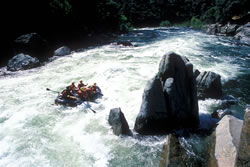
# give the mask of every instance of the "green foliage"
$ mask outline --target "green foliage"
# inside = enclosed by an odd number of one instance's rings
[[[174,24],[175,27],[190,27],[190,21],[185,21],[183,22]]]
[[[57,12],[61,13],[60,12],[64,15],[69,15],[71,13],[72,9],[72,7],[70,3],[66,0],[53,0],[49,3],[50,7],[55,11],[53,12]]]
[[[201,29],[203,26],[203,24],[200,19],[196,18],[197,17],[192,17],[191,21],[190,22],[190,26],[193,28],[197,29]]]
[[[130,23],[125,15],[121,15],[120,18],[119,30],[122,32],[128,32],[133,30],[133,27],[131,23]]]
[[[166,20],[164,22],[163,20],[160,24],[161,27],[167,27],[171,26],[171,25],[170,21]]]

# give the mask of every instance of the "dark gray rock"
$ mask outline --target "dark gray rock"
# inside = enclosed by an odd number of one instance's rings
[[[236,167],[249,167],[250,165],[250,105],[249,108],[246,109],[246,112],[244,118],[242,130],[240,138],[239,147],[237,156],[236,161]]]
[[[69,55],[71,52],[70,48],[66,46],[63,46],[54,51],[54,56],[62,56]]]
[[[211,98],[218,99],[222,97],[222,92],[221,77],[220,75],[213,72],[209,72],[205,71],[201,73],[200,73],[198,77],[196,79],[197,84],[198,98],[200,99]]]
[[[171,122],[172,127],[181,128],[193,128],[199,125],[198,103],[197,96],[196,83],[195,78],[193,74],[193,66],[186,57],[182,57],[174,53],[171,53],[164,55],[160,63],[159,70],[159,74],[161,78],[164,85],[164,92],[166,99],[167,109],[169,114],[171,118]]]
[[[158,133],[159,132],[164,131],[169,127],[167,127],[169,119],[169,118],[164,97],[162,85],[160,80],[158,76],[156,76],[148,82],[146,87],[144,90],[140,111],[136,119],[135,125],[134,129],[139,133],[144,134]]]
[[[114,108],[110,110],[110,112],[108,120],[109,123],[112,127],[114,134],[118,136],[122,134],[123,135],[132,135],[132,133],[129,128],[128,124],[125,117],[120,108]]]
[[[18,53],[22,53],[26,54],[31,55],[40,59],[41,60],[46,60],[49,55],[49,49],[47,41],[38,34],[36,33],[32,33],[28,34],[25,34],[18,37],[14,42],[15,53],[18,54]]]
[[[22,52],[21,54],[19,54],[15,56],[11,59],[8,62],[7,66],[7,70],[12,71],[24,70],[34,68],[34,67],[38,67],[40,64],[39,60],[36,58],[34,58],[28,55],[24,55]]]
[[[149,81],[144,91],[140,112],[136,119],[135,130],[139,133],[144,134],[165,133],[175,129],[182,128],[195,128],[199,126],[198,102],[197,98],[196,89],[195,79],[193,75],[193,66],[186,57],[182,57],[174,53],[170,53],[165,55],[164,55],[160,63],[158,75]]]

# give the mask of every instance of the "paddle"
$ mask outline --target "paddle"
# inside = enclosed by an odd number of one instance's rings
[[[86,104],[83,102],[83,104],[87,107],[94,113],[96,113],[96,111],[91,108],[89,102],[88,104],[88,100]]]
[[[52,90],[48,88],[46,88],[47,91],[51,91],[59,94],[60,92]]]

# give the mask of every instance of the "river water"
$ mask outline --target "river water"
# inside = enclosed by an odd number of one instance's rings
[[[17,73],[11,76],[1,77],[0,82],[0,167],[79,167],[92,166],[96,167],[137,166],[159,166],[161,151],[167,136],[143,136],[129,137],[113,135],[107,120],[111,108],[120,107],[124,113],[132,130],[141,104],[143,90],[147,82],[157,72],[160,59],[166,52],[173,51],[188,58],[199,71],[209,70],[220,74],[222,78],[224,93],[232,95],[239,100],[239,104],[231,106],[234,115],[242,119],[246,104],[250,104],[250,47],[237,45],[235,41],[225,37],[219,37],[208,35],[202,32],[189,29],[171,28],[167,29],[161,28],[142,28],[125,35],[120,35],[119,40],[130,40],[136,47],[121,47],[114,45],[106,45],[87,49],[83,51],[59,58],[41,67]],[[104,96],[95,103],[90,103],[92,108],[98,112],[95,114],[83,105],[73,108],[54,105],[57,93],[46,91],[46,87],[60,92],[73,81],[78,82],[80,79],[89,84],[97,83],[103,91]],[[199,102],[200,114],[207,115],[202,118],[201,127],[205,128],[213,121],[208,114],[220,106],[220,101],[210,99]],[[194,143],[202,143],[198,137],[185,140],[187,147],[191,153],[202,159],[202,146],[195,148]]]

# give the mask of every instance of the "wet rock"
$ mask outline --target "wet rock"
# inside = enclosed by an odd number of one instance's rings
[[[38,67],[40,64],[39,60],[36,58],[34,58],[28,55],[26,55],[22,53],[19,54],[15,56],[11,59],[8,62],[7,66],[7,70],[12,71],[24,70],[29,69],[36,67]]]
[[[168,124],[169,118],[164,97],[162,85],[160,80],[158,76],[156,76],[148,82],[145,89],[144,90],[140,111],[136,119],[135,125],[134,128],[138,133],[145,134],[150,134],[159,132],[167,130],[166,129]]]
[[[177,167],[175,166],[181,167],[185,167],[186,165],[183,159],[187,158],[187,156],[185,150],[181,145],[179,141],[177,136],[173,134],[169,134],[171,135],[168,135],[168,139],[166,143],[164,144],[162,154],[161,156],[160,167]]]
[[[128,47],[132,47],[133,45],[131,42],[127,41],[119,41],[115,44]]]
[[[207,29],[207,33],[212,35],[216,35],[216,34],[221,32],[221,29],[222,25],[217,23],[218,24],[214,24],[208,25]]]
[[[170,127],[179,128],[193,128],[198,127],[199,123],[198,104],[196,86],[195,78],[193,74],[193,66],[186,57],[180,56],[174,53],[171,53],[164,55],[160,63],[159,70],[159,74],[163,83],[164,87],[165,100],[167,105],[167,108],[171,121]]]
[[[205,71],[201,73],[200,73],[198,77],[196,79],[197,84],[198,98],[200,99],[211,98],[218,99],[222,97],[222,92],[221,77],[220,75],[213,72],[209,72]]]
[[[250,45],[250,23],[246,24],[238,29],[237,30],[236,32],[238,33],[233,37],[236,39],[240,40],[241,43],[248,45]]]
[[[128,124],[125,117],[120,108],[114,108],[110,110],[110,112],[108,120],[109,123],[112,127],[114,134],[118,136],[121,135],[132,135],[132,133],[129,128]]]
[[[244,120],[243,124],[242,131],[240,138],[238,154],[237,153],[236,167],[249,167],[250,165],[250,105],[248,110],[247,108],[245,113]]]
[[[209,152],[209,157],[208,166],[211,167],[234,167],[234,166],[236,159],[236,155],[239,145],[240,137],[243,121],[236,118],[232,116],[227,115],[220,121],[214,133],[212,134]]]
[[[228,109],[223,110],[219,109],[220,110],[215,111],[211,114],[212,118],[221,119],[225,116],[228,115],[232,115],[232,111]]]
[[[217,33],[223,34],[227,34],[225,35],[231,36],[235,35],[236,31],[239,26],[236,24],[228,24],[224,25],[223,27],[221,27],[219,32]]]
[[[235,35],[236,31],[239,26],[236,24],[228,24],[227,26],[227,30],[226,34],[231,36],[234,35]]]
[[[54,51],[54,56],[63,56],[71,54],[71,52],[70,48],[66,46],[63,46]]]
[[[139,133],[145,134],[166,133],[179,128],[195,128],[199,126],[198,102],[197,97],[196,90],[195,79],[193,75],[193,67],[187,58],[178,55],[174,53],[170,53],[165,55],[164,55],[160,63],[159,70],[158,74],[150,81],[148,83],[144,91],[140,112],[136,119],[135,126],[135,130]]]
[[[188,154],[188,152],[181,143],[178,137],[174,134],[170,134],[169,136],[168,134],[168,139],[166,143],[164,144],[163,149],[161,156],[160,167],[184,167],[191,166],[195,167],[197,166],[201,166],[201,163],[199,162],[190,155],[190,151]]]
[[[17,54],[22,53],[26,54],[31,55],[38,58],[43,61],[44,60],[46,60],[48,56],[49,50],[47,41],[38,34],[36,33],[28,33],[30,34],[25,34],[18,37],[14,42],[15,53]]]

